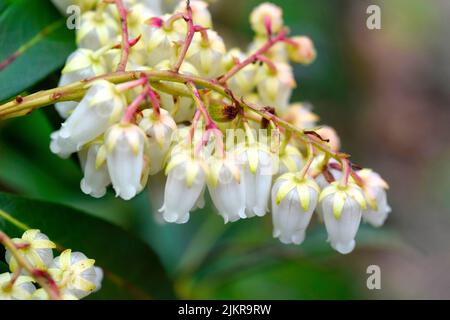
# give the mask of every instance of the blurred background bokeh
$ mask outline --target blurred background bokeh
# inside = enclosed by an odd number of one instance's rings
[[[192,220],[186,225],[159,225],[154,222],[149,198],[146,191],[129,203],[116,199],[111,191],[105,199],[97,200],[83,195],[79,189],[81,173],[75,157],[69,161],[59,159],[48,150],[50,132],[57,127],[59,119],[51,107],[23,118],[0,123],[0,190],[71,205],[119,225],[143,239],[156,251],[175,284],[176,292],[179,298],[280,299],[347,299],[450,298],[450,43],[447,38],[450,27],[450,2],[446,0],[388,0],[382,1],[272,0],[284,9],[284,18],[292,33],[309,35],[317,45],[318,57],[314,65],[294,67],[298,84],[293,100],[311,102],[321,121],[336,128],[340,135],[344,151],[352,154],[353,160],[380,173],[390,185],[388,199],[393,209],[384,227],[379,229],[363,226],[358,234],[356,251],[345,257],[328,248],[324,226],[315,220],[308,230],[305,242],[300,246],[285,246],[272,238],[270,215],[225,225],[211,206],[192,214]],[[235,45],[245,49],[253,36],[247,20],[250,12],[261,0],[216,0],[211,6],[216,26],[230,48]],[[381,7],[382,30],[369,30],[366,26],[367,8],[372,3]],[[368,265],[378,265],[381,269],[382,290],[368,290],[366,286]],[[30,91],[56,86],[58,72],[33,87]]]

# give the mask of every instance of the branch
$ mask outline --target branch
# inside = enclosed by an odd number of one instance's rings
[[[189,0],[187,0],[186,8],[186,12],[187,14],[184,18],[187,24],[187,32],[185,40],[179,56],[177,61],[173,69],[175,71],[173,72],[178,72],[183,62],[189,48],[191,44],[196,31],[193,23],[192,10]]]
[[[130,43],[129,39],[127,23],[127,11],[124,5],[122,0],[115,0],[116,5],[119,12],[121,22],[122,26],[122,46],[121,57],[117,70],[118,72],[122,72],[126,70],[126,66],[127,66],[130,47]]]

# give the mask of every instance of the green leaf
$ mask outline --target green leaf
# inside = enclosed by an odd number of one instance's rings
[[[156,254],[144,243],[120,228],[109,223],[72,208],[41,201],[32,200],[3,193],[0,193],[0,208],[5,214],[0,213],[0,229],[12,237],[19,237],[25,229],[32,228],[39,229],[58,245],[59,249],[68,248],[85,253],[88,257],[96,260],[96,264],[104,270],[105,276],[102,289],[93,295],[92,299],[130,299],[173,298],[172,286]]]
[[[49,1],[14,0],[1,4],[5,8],[0,11],[0,64],[7,63],[5,68],[0,67],[0,101],[5,100],[23,91],[44,78],[62,66],[70,53],[75,50],[75,46],[73,32],[67,29],[65,21]]]
[[[0,262],[0,274],[7,272],[9,272],[9,269],[7,264],[1,261]]]

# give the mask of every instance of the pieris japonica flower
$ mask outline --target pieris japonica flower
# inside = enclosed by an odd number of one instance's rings
[[[165,221],[171,223],[185,223],[189,220],[190,212],[196,205],[198,201],[201,197],[206,183],[206,172],[203,160],[194,155],[190,148],[179,151],[172,155],[166,169],[167,178],[164,197],[164,205],[160,210],[163,214]]]
[[[90,195],[95,198],[99,198],[104,196],[106,192],[106,189],[111,182],[111,181],[107,167],[105,163],[103,163],[97,166],[97,160],[98,154],[101,149],[102,143],[101,141],[93,141],[90,145],[86,147],[87,151],[86,158],[82,166],[84,176],[80,184],[81,190],[86,194]]]
[[[202,33],[196,33],[194,37],[193,42],[188,51],[186,57],[187,61],[191,63],[197,70],[200,75],[209,78],[215,78],[223,74],[222,63],[223,58],[226,53],[226,49],[222,38],[215,31],[209,30],[205,30],[206,36],[205,38]]]
[[[231,90],[238,96],[244,96],[252,92],[256,85],[255,78],[258,67],[254,64],[248,65],[228,81],[228,85]],[[231,49],[226,56],[223,64],[223,68],[225,72],[231,70],[237,63],[246,59],[246,55],[238,49]]]
[[[87,49],[79,48],[68,57],[58,85],[63,86],[98,75],[106,73],[106,62],[102,55],[98,55],[94,51]],[[78,104],[78,102],[72,101],[65,102],[60,102],[55,104],[56,109],[62,118],[66,119],[71,114]]]
[[[93,140],[100,135],[113,123],[119,120],[123,113],[125,108],[125,100],[123,96],[112,83],[104,80],[96,80],[91,86],[84,97],[66,121],[62,124],[61,129],[52,135],[51,149],[53,153],[58,154],[63,157],[81,149],[87,143]]]
[[[12,274],[8,273],[4,273],[0,275],[0,300],[27,300],[31,299],[33,293],[36,289],[32,282],[33,282],[33,278],[26,276],[19,276],[11,286]]]
[[[31,294],[31,299],[34,300],[50,300],[50,298],[47,292],[42,288],[40,288],[33,292],[32,296]],[[74,295],[69,292],[61,292],[61,299],[64,300],[78,300],[78,298]]]
[[[242,218],[246,218],[245,210],[246,206],[245,187],[241,179],[242,173],[234,154],[229,152],[225,158],[215,157],[208,158],[208,173],[207,186],[213,202],[219,213],[224,219],[224,223],[234,222]]]
[[[88,295],[96,290],[98,285],[101,281],[102,274],[97,273],[99,272],[94,268],[95,260],[89,259],[81,252],[72,252],[69,248],[61,253],[61,255],[55,258],[48,271],[57,284],[61,291],[66,294],[70,294],[80,299]]]
[[[270,196],[273,172],[273,156],[267,146],[261,143],[249,141],[251,142],[238,146],[237,151],[239,162],[241,164],[243,173],[242,178],[245,187],[246,205],[246,216],[250,218],[255,216],[264,216],[268,210],[268,203]]]
[[[307,178],[300,178],[296,173],[286,173],[277,179],[272,189],[272,218],[274,227],[273,234],[274,238],[279,238],[282,243],[288,244],[292,243],[297,244],[301,244],[305,237],[305,231],[308,226],[317,203],[320,190],[318,185],[313,179]]]
[[[145,157],[147,153],[147,138],[144,132],[137,125],[120,123],[113,126],[105,133],[105,141],[104,148],[101,155],[97,159],[97,166],[101,165],[104,161],[106,156],[107,167],[116,196],[120,196],[123,200],[129,200],[142,190],[147,181],[148,173],[148,167]]]
[[[355,237],[359,227],[361,219],[362,211],[366,209],[366,201],[360,188],[355,184],[350,182],[347,186],[343,186],[336,181],[322,191],[319,199],[323,212],[323,218],[328,234],[328,239],[334,249],[342,254],[347,254],[354,250],[355,244]]]
[[[109,44],[116,42],[120,33],[119,25],[114,18],[101,8],[96,11],[88,11],[82,14],[81,19],[81,26],[76,33],[76,41],[79,47],[97,50]]]
[[[198,0],[190,0],[190,4],[192,11],[193,20],[194,24],[207,28],[212,28],[213,26],[212,18],[208,8],[208,3],[204,1]],[[175,12],[185,13],[186,9],[186,1],[181,0],[177,6]]]
[[[173,134],[177,127],[175,122],[168,112],[163,109],[160,110],[160,114],[156,114],[153,109],[145,109],[142,114],[142,118],[139,122],[140,128],[144,131],[147,136],[148,149],[152,151],[148,153],[149,161],[149,174],[153,175],[161,171],[163,167],[164,161],[170,148]]]
[[[170,112],[171,115],[177,123],[191,120],[194,114],[196,109],[192,97],[184,97],[171,95],[167,93],[157,90],[160,98],[161,107]],[[191,64],[185,61],[181,66],[180,73],[191,75],[198,76],[198,72],[196,68]],[[158,64],[155,68],[157,70],[171,70],[171,64],[169,60],[165,60]],[[184,89],[183,84],[177,83],[172,83],[165,81],[160,82],[164,84],[174,88],[175,89]]]
[[[44,270],[50,265],[53,259],[53,254],[52,249],[56,247],[56,246],[47,236],[36,229],[32,229],[24,232],[21,238],[15,238],[11,240],[19,247],[19,251],[30,264],[32,266],[39,269]],[[12,255],[10,251],[6,249],[5,258],[6,261],[9,265],[11,271],[15,271],[18,266],[16,259]]]
[[[363,220],[367,222],[376,227],[379,227],[383,225],[388,215],[391,211],[391,209],[387,202],[386,190],[388,189],[387,183],[383,180],[379,174],[375,172],[370,169],[364,169],[357,172],[359,176],[363,181],[363,190],[368,204],[367,209],[363,211]]]
[[[308,129],[313,128],[317,126],[317,122],[319,119],[319,117],[311,111],[311,106],[307,104],[303,103],[294,103],[289,105],[288,111],[284,117],[284,119],[297,127],[303,129]]]
[[[280,31],[283,26],[283,14],[281,8],[271,3],[265,3],[261,4],[254,9],[253,10],[250,16],[250,20],[252,28],[254,32],[260,35],[267,35],[267,24],[269,23],[273,33]]]
[[[324,139],[329,140],[328,144],[331,149],[331,150],[338,151],[340,150],[341,144],[340,139],[335,129],[329,126],[322,126],[316,130],[317,135],[318,134]]]
[[[177,53],[176,44],[177,44],[184,39],[183,26],[184,28],[184,22],[179,20],[175,21],[167,21],[170,17],[170,15],[165,15],[161,18],[154,18],[159,19],[156,23],[154,19],[150,19],[144,27],[143,30],[143,39],[145,46],[141,53],[148,65],[153,66],[164,60],[171,60],[175,58]]]
[[[291,96],[293,88],[295,88],[296,84],[293,75],[292,67],[288,64],[279,62],[275,64],[276,70],[272,70],[269,66],[265,65],[259,69],[257,76],[257,90],[263,104],[275,107],[277,114],[282,115],[286,114],[289,104],[289,100]]]
[[[293,62],[299,63],[307,65],[312,63],[316,57],[316,51],[313,43],[309,37],[303,36],[298,36],[296,37],[290,38],[291,44],[287,47],[288,51],[289,57]]]
[[[289,59],[286,44],[281,42],[275,44],[264,56],[268,57],[271,61],[276,62],[281,62],[288,63]],[[248,47],[247,53],[251,54],[258,50],[266,44],[269,38],[265,35],[256,35],[253,40]]]
[[[296,172],[301,170],[304,164],[303,156],[298,149],[291,145],[287,145],[284,149],[279,152],[278,161],[279,165],[277,173],[278,175],[282,175],[289,172]]]

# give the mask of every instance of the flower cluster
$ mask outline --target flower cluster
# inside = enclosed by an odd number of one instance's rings
[[[81,299],[100,289],[103,276],[103,272],[101,268],[94,266],[96,260],[88,259],[82,252],[73,252],[69,249],[64,250],[59,256],[53,257],[53,250],[57,246],[46,235],[35,229],[25,231],[21,238],[7,239],[5,259],[12,273],[6,273],[0,274],[0,300],[47,300],[55,297],[66,300],[76,300]],[[8,238],[3,233],[1,239]],[[36,284],[42,287],[36,288]]]
[[[317,125],[318,118],[307,103],[291,103],[290,98],[296,84],[290,62],[308,65],[317,57],[313,42],[306,36],[288,36],[288,29],[284,26],[282,10],[273,4],[263,3],[252,11],[249,22],[256,35],[246,51],[236,48],[227,49],[221,36],[215,31],[207,3],[197,0],[181,1],[172,13],[163,13],[158,1],[119,0],[111,1],[73,1],[82,5],[81,25],[77,32],[78,49],[68,58],[60,80],[61,87],[85,79],[78,87],[85,91],[80,101],[58,101],[55,108],[65,120],[60,129],[52,134],[50,149],[63,158],[77,153],[84,173],[81,183],[81,191],[94,197],[102,197],[111,184],[117,196],[125,200],[131,199],[148,186],[158,220],[170,223],[187,223],[192,211],[203,206],[206,188],[224,223],[265,215],[271,209],[274,229],[273,235],[282,242],[301,244],[314,212],[325,225],[332,248],[343,254],[351,252],[355,245],[355,236],[362,219],[376,226],[381,226],[390,210],[386,200],[387,183],[372,170],[356,168],[340,150],[340,140],[333,128]],[[54,263],[59,268],[67,265],[67,258]],[[53,1],[61,7],[68,1]]]

